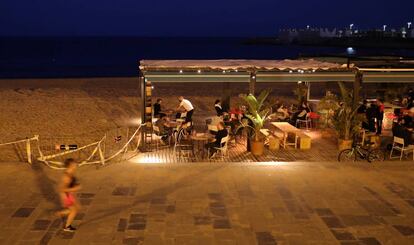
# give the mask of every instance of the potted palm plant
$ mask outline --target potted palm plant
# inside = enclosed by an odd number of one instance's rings
[[[342,82],[337,82],[340,88],[341,96],[341,102],[339,107],[335,111],[332,120],[334,129],[336,130],[338,137],[338,146],[339,150],[347,149],[352,147],[353,140],[353,136],[358,133],[361,128],[362,118],[357,112],[358,108],[358,104],[354,104],[352,92],[348,90]]]
[[[257,98],[253,94],[245,95],[241,95],[241,97],[246,103],[248,107],[248,111],[245,115],[250,123],[246,121],[242,122],[241,128],[249,128],[252,133],[247,136],[250,137],[250,147],[252,154],[258,156],[263,155],[264,147],[264,139],[259,131],[263,128],[265,123],[268,118],[270,112],[270,108],[267,108],[264,104],[269,94],[270,94],[270,90],[263,90]]]
[[[332,128],[332,118],[334,114],[335,111],[339,109],[339,100],[337,96],[331,92],[327,90],[325,97],[322,98],[317,105],[317,110],[318,112],[321,116],[319,120],[320,122],[319,127],[323,129],[330,128]]]

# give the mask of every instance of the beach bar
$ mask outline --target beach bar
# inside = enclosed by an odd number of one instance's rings
[[[359,78],[357,69],[349,65],[317,61],[312,59],[304,60],[234,60],[228,59],[226,60],[143,60],[139,63],[141,95],[141,119],[143,123],[149,123],[152,121],[151,110],[151,93],[149,88],[151,83],[194,83],[201,82],[224,83],[222,95],[222,101],[225,106],[230,107],[230,90],[226,88],[225,84],[236,83],[249,83],[249,93],[254,94],[255,92],[256,83],[266,83],[289,82],[296,83],[300,81],[310,84],[312,82],[335,82],[339,81],[350,82],[354,82]],[[144,139],[144,133],[141,137]],[[141,141],[145,144],[145,140]]]
[[[149,83],[196,83],[201,82],[222,83],[226,84],[235,83],[249,83],[249,93],[255,94],[255,88],[257,83],[282,83],[291,82],[293,83],[304,82],[308,85],[308,97],[311,83],[324,82],[343,82],[352,83],[354,97],[354,101],[359,102],[359,95],[362,83],[414,83],[414,68],[406,67],[402,69],[398,68],[359,68],[351,64],[341,64],[321,61],[313,59],[293,60],[244,60],[222,59],[218,60],[141,60],[139,64],[140,83],[141,93],[141,123],[152,122],[150,110],[151,103],[150,92],[147,88]],[[223,86],[222,97],[223,104],[229,108],[230,96],[230,90]]]

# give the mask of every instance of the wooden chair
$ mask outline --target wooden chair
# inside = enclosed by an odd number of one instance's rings
[[[269,150],[279,150],[280,140],[281,142],[280,137],[279,137],[273,132],[268,129],[261,129],[260,132],[264,137],[265,135],[266,141],[265,139],[265,144],[267,144],[269,148]]]
[[[182,159],[181,158],[181,154],[183,153],[188,155],[188,158],[191,158],[191,155],[194,157],[194,149],[192,143],[188,140],[185,138],[188,136],[188,132],[185,129],[181,128],[180,130],[174,133],[174,135],[175,141],[173,151],[175,156],[176,156],[178,151],[178,160]]]
[[[395,137],[394,135],[392,148],[390,154],[390,159],[397,158],[399,158],[401,161],[405,151],[411,151],[413,154],[413,161],[414,159],[414,147],[413,145],[405,146],[404,140],[403,138]],[[393,156],[393,151],[395,150],[400,151],[400,156]]]

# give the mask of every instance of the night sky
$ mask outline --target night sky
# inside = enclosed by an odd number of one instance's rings
[[[7,36],[111,36],[267,36],[276,35],[278,28],[289,27],[321,26],[328,27],[344,27],[353,22],[357,28],[367,28],[380,27],[384,24],[396,27],[403,26],[409,21],[414,22],[414,0],[349,0],[345,1],[329,0],[287,0],[283,1],[273,0],[212,0],[208,1],[186,0],[149,0],[145,1],[137,0],[0,0],[0,36]]]

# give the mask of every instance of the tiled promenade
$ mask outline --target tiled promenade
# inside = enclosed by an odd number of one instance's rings
[[[84,206],[75,223],[79,230],[74,233],[66,233],[61,230],[61,222],[52,215],[57,206],[55,187],[62,173],[39,166],[31,167],[22,163],[1,163],[0,168],[0,244],[222,244],[383,244],[414,244],[414,164],[397,162],[374,164],[363,162],[340,164],[336,162],[328,163],[285,163],[281,164],[239,163],[219,163],[139,164],[133,161],[110,165],[102,168],[88,167],[80,168],[78,175],[83,186],[79,199]]]

